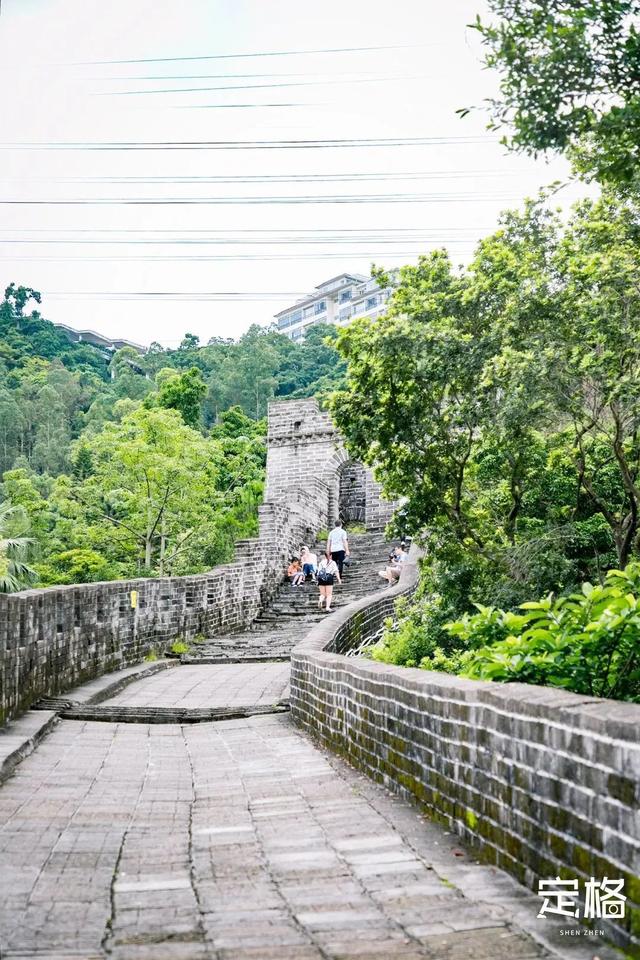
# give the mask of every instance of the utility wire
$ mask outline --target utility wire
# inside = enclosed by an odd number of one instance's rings
[[[420,48],[434,44],[397,44],[393,45],[367,46],[340,48],[324,48],[244,53],[238,54],[223,54],[199,56],[145,58],[112,60],[90,61],[81,62],[75,65],[96,65],[174,62],[188,62],[233,59],[242,59],[266,57],[289,56],[343,53],[365,52],[400,49]]]
[[[150,255],[138,256],[8,256],[0,256],[0,262],[49,262],[53,263],[64,262],[161,262],[165,263],[204,262],[242,262],[246,261],[261,262],[273,261],[294,262],[308,260],[344,260],[345,253],[330,253],[266,255],[242,254],[235,256],[154,256]],[[370,261],[380,257],[386,259],[415,257],[433,250],[433,246],[426,247],[422,245],[418,250],[361,252],[356,250],[349,253],[351,259],[362,259]],[[444,241],[434,246],[438,247],[460,244],[464,250],[474,250],[474,245],[466,241]]]
[[[300,81],[276,83],[231,85],[205,86],[185,88],[167,88],[139,90],[102,91],[93,95],[110,97],[140,95],[148,95],[202,92],[263,89],[334,85],[341,85],[429,79],[423,75],[413,75],[415,76],[366,78],[344,80],[336,79],[317,81]]]
[[[200,247],[207,246],[260,246],[299,246],[303,244],[314,246],[347,246],[361,243],[368,238],[364,237],[357,240],[341,240],[340,238],[324,240],[295,239],[285,240],[126,240],[75,240],[57,239],[49,240],[15,239],[11,238],[0,239],[0,243],[12,244],[63,244],[69,246],[83,246],[88,245],[109,246],[195,246]],[[379,240],[375,237],[369,238],[371,242],[384,247],[410,243],[463,243],[467,240],[483,235],[479,232],[469,237],[446,237],[439,234],[432,237],[408,237],[398,240]],[[324,253],[319,251],[309,256],[324,257]]]
[[[55,142],[51,141],[33,142],[11,142],[0,144],[0,149],[55,150],[104,150],[113,151],[142,150],[230,150],[295,149],[371,148],[376,147],[423,146],[454,144],[464,145],[497,142],[497,137],[483,136],[435,137],[376,138],[367,139],[359,138],[305,140],[187,141],[155,141]]]
[[[122,82],[168,80],[223,79],[256,79],[293,78],[316,76],[326,76],[326,72],[310,71],[302,73],[230,73],[208,74],[172,74],[129,76],[103,76],[87,78],[94,82]],[[349,72],[331,73],[331,77],[339,76],[346,77],[359,77],[374,71],[353,71]]]
[[[147,199],[143,198],[108,198],[33,200],[25,199],[0,199],[0,205],[9,206],[193,206],[274,205],[351,204],[374,203],[382,204],[393,203],[424,203],[475,202],[509,202],[518,201],[519,197],[500,195],[481,196],[473,193],[459,194],[412,194],[312,196],[260,197],[227,197]]]
[[[520,171],[482,170],[462,170],[458,171],[394,172],[369,173],[364,172],[331,174],[302,174],[298,175],[282,174],[195,176],[116,176],[70,177],[66,176],[46,177],[0,177],[1,182],[92,183],[156,183],[175,184],[210,183],[304,183],[413,180],[448,179],[462,179],[469,180],[522,175]]]
[[[240,301],[267,300],[277,300],[306,297],[309,291],[297,292],[259,292],[247,291],[231,292],[157,291],[137,291],[127,292],[105,291],[53,291],[46,294],[47,298],[66,299],[134,300],[141,299],[178,299],[187,301],[206,300],[213,301],[217,300]]]
[[[83,233],[89,232],[102,233],[144,233],[148,234],[172,232],[176,234],[186,233],[193,234],[207,233],[211,235],[218,234],[225,237],[231,234],[282,234],[291,235],[293,231],[287,228],[234,228],[230,230],[218,230],[206,228],[171,229],[161,228],[104,228],[63,228],[64,232]],[[421,228],[405,227],[386,227],[382,228],[343,228],[337,231],[333,228],[295,228],[295,235],[301,235],[316,234],[321,235],[338,233],[348,235],[384,233],[393,234],[413,232],[421,235],[425,232]],[[40,233],[55,232],[61,228],[43,227],[32,228],[5,228],[10,232],[23,232]],[[449,226],[448,230],[453,231],[475,229],[475,227]],[[488,226],[477,228],[484,230],[492,229]]]

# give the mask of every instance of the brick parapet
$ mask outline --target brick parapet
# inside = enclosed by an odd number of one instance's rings
[[[291,710],[295,721],[377,781],[417,802],[432,816],[476,847],[488,861],[506,869],[535,890],[540,878],[624,877],[628,899],[626,919],[597,921],[618,945],[640,947],[640,706],[585,697],[554,688],[482,682],[346,656],[341,652],[375,634],[392,610],[396,596],[411,589],[418,573],[412,564],[398,586],[340,609],[332,620],[315,626],[292,653]]]
[[[291,553],[320,526],[321,518],[314,491],[301,491],[287,503],[265,503],[259,507],[259,537],[238,543],[235,561],[202,574],[182,577],[147,578],[45,588],[0,596],[0,722],[12,719],[42,697],[56,696],[75,685],[142,660],[153,651],[161,651],[177,637],[189,639],[199,634],[210,636],[241,629],[251,623],[276,591]]]

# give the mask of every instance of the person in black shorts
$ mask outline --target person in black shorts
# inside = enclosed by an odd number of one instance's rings
[[[350,555],[347,535],[339,520],[336,520],[332,529],[327,538],[327,552],[335,562],[338,568],[340,579],[342,576],[345,557]]]
[[[336,563],[332,558],[328,552],[322,559],[319,565],[317,573],[317,581],[319,588],[319,597],[318,606],[329,612],[331,608],[331,604],[334,582],[341,583],[341,579],[338,567]]]

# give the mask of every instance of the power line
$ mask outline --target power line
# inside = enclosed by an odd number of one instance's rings
[[[112,97],[121,96],[202,92],[259,89],[336,85],[341,85],[382,82],[403,81],[421,79],[429,79],[422,75],[417,76],[364,78],[346,80],[340,79],[335,79],[316,81],[300,81],[277,83],[230,85],[207,86],[184,88],[167,88],[142,90],[108,91],[100,92],[94,95]]]
[[[136,198],[104,198],[40,200],[18,199],[0,199],[0,205],[39,206],[170,206],[288,205],[323,204],[405,203],[496,202],[514,202],[521,198],[511,196],[499,195],[480,196],[474,193],[458,194],[411,194],[311,196],[235,197],[177,198],[156,199]]]
[[[0,144],[0,149],[53,150],[103,150],[114,151],[141,150],[230,150],[295,149],[370,148],[378,147],[425,146],[455,144],[465,145],[498,142],[498,137],[482,136],[383,138],[359,138],[299,140],[193,141],[155,141],[55,142],[51,141],[35,142],[17,142]]]
[[[234,255],[164,256],[160,255],[86,256],[0,256],[1,262],[172,262],[200,262],[291,261],[341,259],[345,258],[345,252],[335,253],[320,252],[304,254],[242,254]],[[387,251],[350,251],[348,255],[352,258],[371,259],[382,256],[386,259],[402,257],[415,257],[425,250],[425,245],[421,245],[420,249]],[[461,245],[465,248],[473,249],[473,243],[467,240],[441,240],[438,246]],[[430,246],[436,241],[429,241]]]
[[[368,173],[364,172],[331,174],[302,174],[298,175],[282,174],[241,175],[151,176],[67,177],[0,177],[1,182],[110,183],[155,183],[178,184],[205,183],[297,183],[418,180],[441,179],[473,179],[512,176],[521,176],[521,171],[483,170],[471,170],[456,171],[402,172],[395,173],[389,172]]]
[[[208,228],[197,228],[175,229],[171,228],[171,232],[179,234],[184,233],[197,234],[206,233],[212,235],[218,234],[225,237],[231,234],[291,234],[291,230],[287,228],[238,228],[217,230]],[[149,234],[170,232],[164,228],[104,228],[63,228],[65,232],[74,233],[84,233],[88,232],[103,233],[142,233]],[[370,234],[382,232],[392,234],[412,232],[423,233],[422,228],[404,227],[385,227],[383,228],[343,228],[338,231],[342,234],[352,235],[365,233]],[[60,228],[44,227],[35,227],[31,228],[6,228],[6,232],[21,232],[40,233],[55,232]],[[334,228],[296,228],[296,234],[332,234],[336,232]],[[447,230],[459,230],[476,229],[467,227],[451,226]],[[491,226],[485,226],[477,229],[489,230]]]
[[[366,52],[399,49],[421,48],[433,44],[398,44],[394,45],[367,46],[357,47],[306,49],[230,54],[178,57],[165,57],[111,60],[91,61],[86,61],[75,65],[106,65],[167,62],[187,62],[232,59],[241,59],[267,57],[345,53]]]
[[[211,301],[259,301],[301,298],[307,296],[308,291],[298,292],[261,292],[245,291],[231,292],[157,291],[135,291],[127,292],[105,291],[53,291],[46,294],[48,299],[125,300],[154,299],[158,300]]]
[[[169,80],[220,79],[247,79],[268,78],[266,79],[317,76],[325,76],[326,72],[307,72],[301,73],[248,73],[194,74],[172,74],[129,76],[105,76],[88,78],[94,82],[119,82]],[[331,76],[356,77],[372,73],[372,71],[350,71],[337,74],[332,71]]]
[[[74,240],[54,238],[45,240],[27,239],[0,239],[0,244],[22,245],[33,244],[46,245],[59,244],[72,246],[99,245],[103,246],[124,245],[159,246],[207,246],[264,245],[271,246],[282,245],[289,246],[312,245],[333,246],[358,245],[367,242],[367,239],[345,240],[339,238],[324,240],[297,239],[285,240],[259,240],[251,241],[233,240],[229,241],[221,240],[107,240],[92,239]],[[440,235],[433,237],[409,237],[402,239],[379,240],[375,238],[369,238],[369,242],[376,242],[388,246],[410,243],[445,242],[457,243],[464,242],[469,238],[461,237],[450,238]],[[315,255],[320,257],[326,255],[318,251]],[[478,238],[483,234],[477,233]],[[475,235],[469,239],[474,240]]]

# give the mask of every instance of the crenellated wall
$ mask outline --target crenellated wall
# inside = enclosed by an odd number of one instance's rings
[[[37,589],[0,597],[0,725],[43,697],[59,695],[71,686],[143,659],[150,652],[179,637],[190,638],[201,633],[209,636],[238,630],[252,622],[269,600],[282,579],[290,555],[328,524],[333,515],[339,457],[335,458],[340,441],[328,416],[320,412],[315,400],[278,402],[270,405],[266,498],[259,510],[259,537],[237,543],[235,561],[197,576],[139,579]],[[137,595],[134,607],[131,594]]]

